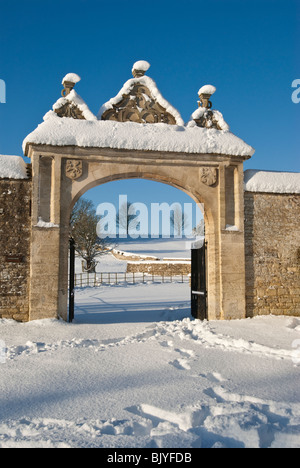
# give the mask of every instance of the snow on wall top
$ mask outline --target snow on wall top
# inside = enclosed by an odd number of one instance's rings
[[[162,123],[152,124],[144,124],[132,122],[78,120],[70,118],[49,116],[49,112],[46,120],[27,136],[23,143],[23,150],[25,154],[27,143],[60,146],[97,147],[104,148],[173,152],[220,154],[251,157],[255,150],[239,138],[229,132],[197,127],[187,127]]]
[[[0,178],[19,179],[28,179],[26,168],[26,164],[22,158],[22,157],[18,156],[4,155],[0,155]]]
[[[282,193],[300,193],[300,173],[286,172],[265,171],[257,170],[253,170],[249,169],[244,172],[244,187],[245,191],[254,192]]]
[[[141,84],[147,87],[151,93],[153,97],[162,107],[166,109],[166,112],[172,115],[175,120],[177,125],[184,125],[184,122],[180,114],[168,101],[164,99],[157,87],[155,81],[151,78],[147,76],[141,76],[141,77],[129,79],[123,86],[119,93],[113,98],[104,104],[102,106],[99,111],[98,116],[99,121],[106,110],[114,109],[112,107],[122,101],[124,95],[130,94],[131,91],[136,84]]]

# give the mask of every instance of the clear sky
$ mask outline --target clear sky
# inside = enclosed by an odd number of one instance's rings
[[[245,163],[245,168],[287,171],[300,171],[299,154],[300,141],[299,132],[300,105],[292,102],[292,81],[300,78],[299,46],[300,42],[300,0],[154,0],[150,1],[105,0],[0,0],[1,27],[0,32],[0,78],[6,82],[6,104],[0,104],[0,154],[22,154],[22,141],[42,120],[43,116],[60,96],[62,78],[70,72],[78,73],[83,79],[75,88],[93,112],[97,113],[102,104],[117,94],[125,81],[130,78],[133,63],[138,60],[148,60],[152,65],[147,74],[155,80],[162,94],[181,114],[186,122],[197,107],[197,91],[203,84],[214,84],[218,89],[212,100],[214,109],[220,110],[234,133],[256,149],[256,153],[251,160]],[[142,202],[137,195],[151,198],[153,192],[146,183],[135,181],[128,196]],[[109,184],[98,192],[107,197],[113,196],[115,188]],[[128,189],[128,182],[118,184],[121,193]],[[166,198],[172,195],[160,184]]]

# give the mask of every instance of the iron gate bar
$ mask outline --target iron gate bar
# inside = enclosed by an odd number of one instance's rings
[[[192,249],[191,255],[192,259],[191,286],[191,312],[193,317],[198,319],[203,320],[207,319],[207,301],[206,278],[206,254],[207,242],[204,242],[203,246],[198,249]]]
[[[70,238],[69,241],[70,254],[69,267],[70,271],[69,282],[69,324],[70,322],[71,324],[74,319],[75,299],[75,242],[73,238]]]

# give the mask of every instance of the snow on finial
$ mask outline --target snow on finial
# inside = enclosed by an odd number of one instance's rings
[[[198,93],[200,100],[198,103],[198,108],[192,115],[190,120],[187,124],[187,127],[192,127],[197,126],[201,128],[214,129],[225,131],[229,131],[229,125],[224,121],[223,116],[219,111],[215,110],[211,110],[212,104],[210,100],[211,95],[216,92],[216,88],[211,85],[204,85],[199,89]]]
[[[199,105],[199,107],[201,107],[209,109],[212,107],[212,104],[210,100],[211,95],[215,93],[216,92],[216,88],[214,86],[210,85],[204,85],[199,89],[198,93],[200,100],[198,103]]]
[[[61,94],[64,97],[70,94],[76,83],[80,81],[81,79],[77,74],[73,73],[69,73],[63,78],[62,83],[64,87]]]
[[[211,95],[215,93],[216,92],[216,88],[214,86],[210,85],[205,85],[201,87],[198,92],[199,96],[201,94],[207,94]]]
[[[63,85],[65,81],[66,82],[70,82],[75,84],[79,82],[81,79],[78,74],[73,73],[69,73],[63,78],[62,83]]]
[[[147,72],[151,65],[146,61],[140,60],[142,61],[138,61],[133,65],[132,72],[132,73],[135,79],[136,78],[143,76]]]

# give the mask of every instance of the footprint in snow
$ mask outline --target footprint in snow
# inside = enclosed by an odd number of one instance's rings
[[[207,379],[213,383],[227,382],[227,379],[223,378],[221,374],[217,372],[211,372],[213,373],[201,374],[200,373],[200,377],[206,378]]]
[[[195,356],[195,355],[194,351],[185,349],[177,349],[179,348],[175,349],[175,351],[181,355],[183,357],[187,358],[191,358]]]
[[[169,364],[180,370],[190,370],[191,368],[186,359],[177,359],[175,360],[169,363]]]
[[[181,356],[173,361],[170,361],[169,364],[176,368],[180,370],[190,370],[191,368],[188,361],[195,356],[195,355],[194,351],[188,349],[180,348],[175,348],[174,350],[174,342],[170,340],[165,340],[158,343],[163,347],[165,348],[167,352],[174,352],[180,355]]]
[[[178,369],[181,370],[189,370],[191,369],[190,365],[188,361],[190,359],[195,355],[194,351],[185,349],[181,349],[177,348],[177,349],[173,350],[180,355],[180,358],[176,359],[169,363]]]
[[[169,340],[170,341],[163,341],[159,343],[160,345],[161,346],[165,348],[169,348],[172,352],[173,350],[174,344],[173,342]]]

